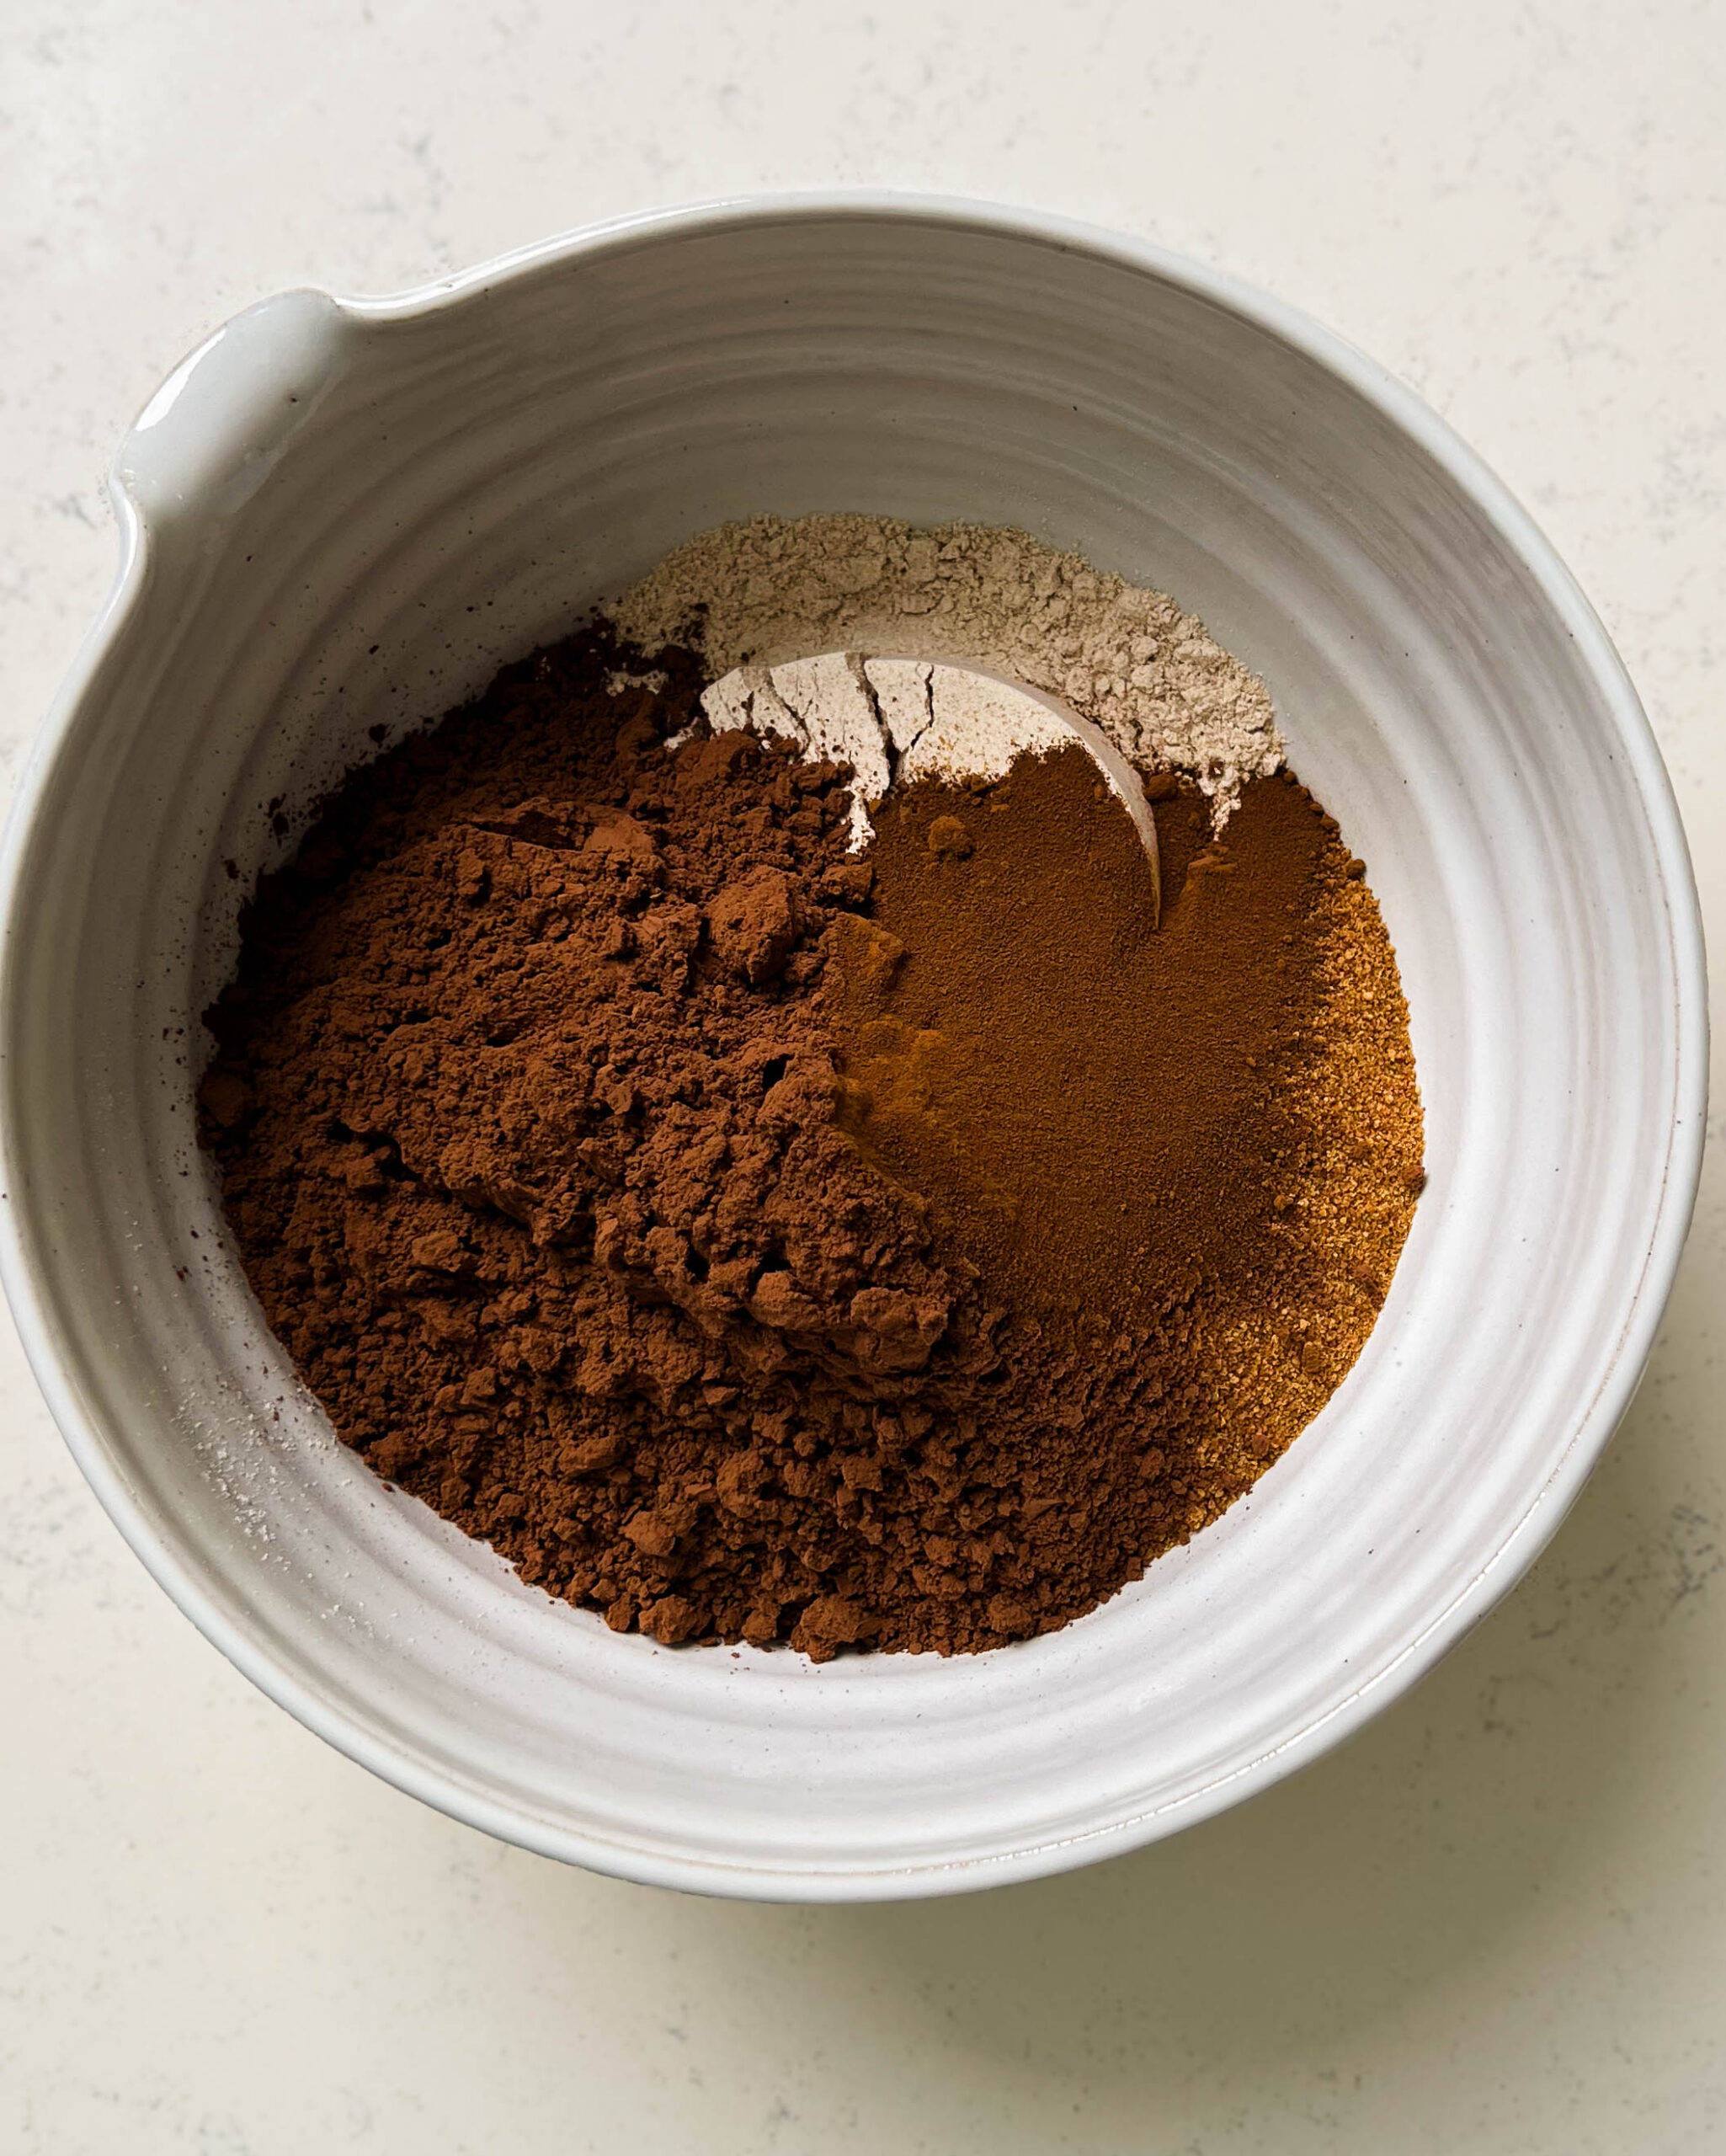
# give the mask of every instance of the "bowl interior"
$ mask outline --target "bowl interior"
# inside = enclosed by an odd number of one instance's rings
[[[349,305],[294,294],[243,317],[167,387],[127,446],[120,472],[140,536],[111,618],[51,732],[14,829],[4,1014],[15,1289],[33,1349],[87,1469],[157,1573],[229,1652],[297,1713],[407,1787],[529,1844],[636,1876],[751,1893],[930,1892],[1078,1862],[1212,1811],[1307,1757],[1408,1680],[1526,1565],[1579,1485],[1634,1382],[1689,1203],[1701,1022],[1691,896],[1656,759],[1608,649],[1535,540],[1450,457],[1335,366],[1178,269],[1008,222],[858,206],[669,220],[551,252],[448,297]],[[1366,858],[1403,966],[1425,1107],[1430,1189],[1367,1352],[1317,1423],[1226,1518],[1093,1615],[1052,1636],[972,1659],[872,1657],[813,1668],[786,1653],[664,1649],[551,1603],[341,1449],[263,1326],[226,1242],[190,1114],[205,1005],[233,963],[240,894],[289,845],[271,827],[371,749],[368,729],[431,716],[695,531],[731,516],[839,508],[1016,525],[1174,594],[1271,683],[1295,762]]]

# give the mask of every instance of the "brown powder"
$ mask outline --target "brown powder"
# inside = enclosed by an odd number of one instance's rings
[[[1253,1272],[1265,1258],[1254,1237],[1266,1210],[1263,1177],[1293,1141],[1285,1102],[1311,1057],[1301,1030],[1317,1015],[1321,950],[1305,929],[1330,843],[1305,792],[1281,778],[1249,782],[1223,841],[1211,841],[1197,790],[1186,787],[1156,805],[1169,896],[1159,929],[1150,867],[1126,814],[1103,802],[1092,762],[1078,746],[1041,760],[1021,759],[1005,785],[968,793],[938,785],[913,787],[887,814],[872,852],[875,924],[906,947],[887,994],[851,983],[835,1024],[845,1080],[839,1120],[876,1166],[935,1201],[996,1294],[1016,1309],[1068,1325],[1090,1312],[1113,1325],[1155,1305],[1195,1267],[1215,1286]]]
[[[1079,751],[1020,764],[992,791],[920,787],[888,807],[868,861],[848,859],[845,776],[742,735],[662,744],[691,723],[703,675],[688,653],[654,654],[664,686],[607,692],[643,661],[601,629],[507,670],[477,703],[351,778],[248,915],[239,975],[210,1017],[218,1046],[201,1095],[229,1219],[265,1312],[347,1443],[547,1588],[661,1639],[786,1640],[819,1657],[844,1646],[974,1650],[1067,1622],[1221,1511],[1313,1416],[1359,1350],[1396,1261],[1419,1182],[1420,1115],[1396,969],[1373,902],[1321,812],[1287,780],[1249,783],[1223,844],[1208,844],[1196,791],[1164,795],[1164,926],[1149,931],[1132,830]]]

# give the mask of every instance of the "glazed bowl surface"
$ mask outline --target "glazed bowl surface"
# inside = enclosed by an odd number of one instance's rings
[[[277,1700],[360,1762],[454,1815],[534,1849],[633,1878],[748,1896],[810,1899],[940,1893],[1057,1870],[1143,1843],[1222,1809],[1308,1761],[1403,1692],[1521,1575],[1575,1496],[1631,1397],[1688,1224],[1703,1130],[1707,1014],[1697,901],[1670,787],[1634,693],[1590,607],[1530,520],[1441,423],[1372,363],[1288,308],[1152,248],[1029,214],[909,198],[851,196],[725,203],[574,235],[398,299],[283,295],[230,322],[163,385],[122,447],[113,478],[123,550],[116,587],[40,737],[8,828],[0,1012],[4,1278],[32,1361],[77,1460],[139,1556],[204,1631]],[[204,1009],[233,966],[242,894],[296,842],[296,817],[387,728],[430,718],[696,531],[732,516],[840,509],[1016,526],[1175,595],[1270,682],[1294,762],[1366,860],[1403,969],[1425,1109],[1430,1186],[1366,1351],[1317,1422],[1222,1521],[1065,1630],[974,1658],[855,1657],[818,1668],[787,1652],[662,1647],[548,1599],[343,1449],[264,1326],[234,1259],[193,1125]]]

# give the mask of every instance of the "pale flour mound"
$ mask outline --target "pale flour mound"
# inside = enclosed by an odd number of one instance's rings
[[[1020,754],[1045,755],[1079,737],[1029,691],[944,663],[836,651],[769,666],[746,663],[709,686],[701,699],[704,713],[717,733],[748,728],[793,740],[806,760],[850,764],[855,776],[850,814],[851,850],[861,851],[874,834],[869,812],[895,784],[931,779],[1002,778]]]
[[[767,669],[838,646],[977,665],[1060,696],[1142,768],[1189,772],[1211,798],[1217,823],[1225,821],[1245,780],[1275,771],[1284,754],[1267,689],[1167,595],[1096,570],[1079,555],[1058,552],[1020,531],[954,524],[919,530],[897,520],[844,512],[790,520],[768,515],[720,526],[680,545],[609,611],[621,633],[650,654],[679,640],[697,647],[717,677],[746,664]]]

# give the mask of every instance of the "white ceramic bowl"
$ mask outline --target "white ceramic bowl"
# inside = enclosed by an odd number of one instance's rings
[[[902,198],[729,204],[588,232],[392,301],[285,294],[231,322],[165,383],[122,448],[113,481],[123,541],[120,576],[22,781],[5,850],[0,1118],[9,1166],[4,1276],[33,1363],[80,1465],[146,1564],[208,1636],[277,1700],[360,1761],[450,1812],[535,1849],[636,1878],[748,1895],[806,1898],[934,1893],[1057,1870],[1147,1841],[1221,1809],[1308,1761],[1403,1691],[1520,1576],[1575,1496],[1635,1387],[1686,1232],[1704,1126],[1705,991],[1696,899],[1669,787],[1635,696],[1592,612],[1530,521],[1435,418],[1375,366],[1289,309],[1151,248],[1024,214]],[[1081,1623],[980,1658],[842,1658],[661,1648],[545,1598],[338,1447],[263,1326],[228,1249],[192,1128],[201,1010],[232,963],[240,893],[281,851],[266,804],[299,806],[369,747],[368,728],[434,714],[694,531],[729,516],[840,508],[1014,524],[1176,594],[1271,682],[1295,760],[1366,858],[1402,962],[1426,1109],[1430,1186],[1369,1348],[1319,1420],[1226,1518]]]

